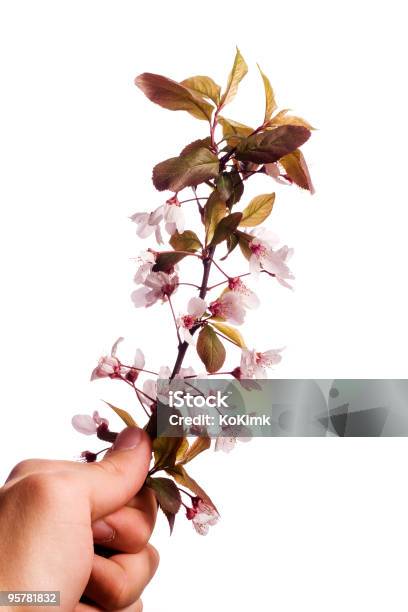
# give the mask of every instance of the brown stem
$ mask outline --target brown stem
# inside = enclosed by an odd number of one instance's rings
[[[208,288],[208,284],[210,271],[214,253],[216,247],[214,246],[209,248],[207,257],[203,257],[203,275],[199,293],[199,297],[203,299],[205,298]],[[184,359],[190,343],[184,342],[179,345],[177,357],[170,378],[171,381],[179,373]],[[190,331],[192,336],[200,327],[200,325],[195,325]]]

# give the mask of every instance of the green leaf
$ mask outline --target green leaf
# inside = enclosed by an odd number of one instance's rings
[[[172,235],[169,241],[170,245],[177,251],[189,251],[194,252],[201,248],[202,244],[197,236],[192,230],[186,230],[181,234],[177,231]]]
[[[213,191],[209,197],[204,208],[204,223],[206,231],[206,243],[210,242],[213,238],[215,230],[218,224],[227,214],[227,208],[225,202],[220,197],[217,191]]]
[[[198,94],[205,97],[210,99],[217,105],[219,104],[221,91],[221,87],[215,83],[213,79],[207,76],[200,75],[191,77],[182,81],[181,84],[186,87]]]
[[[171,470],[168,470],[168,473],[171,474],[178,484],[187,488],[209,505],[217,511],[217,509],[215,505],[211,499],[207,494],[198,484],[187,472],[183,466],[178,465]]]
[[[301,151],[298,149],[281,158],[279,162],[284,168],[288,177],[296,184],[303,189],[308,190],[313,194],[314,193],[314,189],[309,172],[305,159]]]
[[[265,194],[257,196],[251,200],[247,207],[243,210],[242,218],[239,225],[245,227],[253,227],[262,223],[270,214],[272,210],[275,199],[275,193],[270,194]]]
[[[184,157],[196,151],[201,148],[209,148],[211,143],[211,139],[212,138],[208,137],[203,139],[198,139],[189,144],[184,147],[180,154],[180,157]]]
[[[121,419],[126,425],[128,427],[138,427],[138,426],[136,422],[130,414],[125,410],[117,407],[110,403],[105,401],[105,402]]]
[[[230,326],[222,322],[216,321],[211,320],[211,325],[214,327],[233,342],[240,348],[245,348],[246,346],[245,342],[241,334],[237,329]]]
[[[219,116],[218,121],[223,129],[223,137],[231,147],[235,147],[240,142],[242,138],[245,138],[251,135],[254,131],[254,129],[250,127],[230,119]]]
[[[269,80],[267,76],[264,74],[259,65],[258,66],[259,71],[263,80],[264,87],[265,91],[265,107],[264,124],[270,120],[273,113],[276,110],[277,106],[275,99],[274,92]]]
[[[207,324],[202,329],[199,334],[197,342],[197,351],[200,358],[209,373],[216,373],[222,366],[226,357],[226,352],[224,347],[217,335]]]
[[[222,96],[220,101],[219,108],[223,108],[224,106],[232,101],[236,94],[238,89],[238,85],[247,73],[248,69],[247,65],[238,48],[237,48],[234,62],[228,81],[226,89]]]
[[[272,130],[250,136],[239,143],[235,155],[238,160],[243,161],[248,161],[260,164],[275,162],[287,154],[292,152],[307,141],[310,136],[310,130],[300,126],[285,125],[276,128]]]
[[[181,505],[181,496],[178,488],[174,481],[168,478],[158,477],[153,478],[149,476],[146,480],[146,486],[152,489],[159,505],[168,520],[170,528],[170,533],[172,533],[174,525],[175,517],[179,510]]]
[[[152,266],[152,271],[156,272],[161,271],[169,273],[173,271],[174,266],[187,255],[184,253],[173,252],[175,253],[161,253],[156,256],[156,261],[153,267]]]
[[[175,464],[179,450],[184,444],[185,438],[181,436],[179,437],[172,437],[160,436],[154,440],[152,445],[155,459],[155,463],[154,466],[156,470],[162,469],[165,467],[171,467]]]
[[[239,202],[244,192],[244,184],[238,171],[234,168],[230,173],[231,178],[232,182],[232,191],[231,195],[227,201],[227,204],[230,209],[237,203]]]
[[[151,101],[169,110],[185,110],[198,119],[210,121],[213,110],[213,106],[209,104],[200,96],[186,87],[164,76],[150,73],[144,73],[135,78],[135,83]]]
[[[199,148],[184,156],[168,159],[156,165],[153,171],[153,183],[158,191],[169,190],[177,192],[188,186],[195,186],[217,176],[219,172],[219,158],[206,148]]]
[[[216,245],[227,239],[234,231],[240,224],[242,216],[242,212],[237,212],[229,215],[221,220],[218,224],[215,230],[211,243],[212,246]]]
[[[193,460],[197,456],[201,453],[210,448],[211,444],[211,439],[207,436],[203,436],[195,439],[193,443],[186,451],[177,465],[184,465]]]

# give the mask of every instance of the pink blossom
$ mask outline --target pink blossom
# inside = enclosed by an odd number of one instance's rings
[[[190,330],[196,323],[199,318],[205,313],[207,306],[206,301],[198,297],[194,297],[189,300],[187,310],[188,314],[179,317],[178,322],[180,336],[182,340],[187,342],[191,345],[195,345],[195,340],[190,331]]]
[[[103,424],[108,427],[109,423],[107,419],[100,417],[98,411],[94,411],[92,416],[88,415],[82,415],[78,414],[73,417],[71,422],[73,427],[79,432],[83,434],[88,435],[96,434],[99,426]]]
[[[189,520],[191,520],[196,531],[201,535],[207,535],[210,526],[214,526],[219,520],[219,513],[211,506],[198,497],[192,499],[193,507],[188,509],[186,515]]]
[[[234,277],[229,279],[228,286],[232,292],[236,292],[241,298],[242,302],[246,308],[255,308],[259,307],[260,303],[259,299],[255,293],[246,286],[242,280],[238,277]]]
[[[119,378],[126,378],[134,382],[137,378],[140,370],[144,369],[145,360],[143,352],[138,348],[135,353],[134,363],[133,366],[124,366],[116,356],[118,345],[124,340],[121,336],[114,344],[111,350],[111,354],[100,358],[97,366],[93,371],[91,375],[91,380],[108,377],[112,379]]]
[[[171,235],[177,231],[181,234],[185,228],[185,217],[179,201],[177,195],[175,195],[162,204],[147,217],[140,215],[147,215],[147,213],[137,213],[130,218],[140,224],[140,232],[143,234],[142,237],[146,237],[154,230],[150,229],[155,227],[155,231],[160,233],[160,223],[164,221],[166,232]]]
[[[171,235],[178,231],[179,233],[183,233],[185,229],[185,217],[180,203],[176,194],[168,200],[166,202],[164,206],[164,212],[163,212],[165,223],[165,228],[167,232]]]
[[[121,365],[120,371],[120,375],[128,380],[133,383],[137,380],[141,370],[143,370],[145,363],[145,357],[141,349],[139,347],[135,352],[135,358],[134,356],[133,366],[130,367]]]
[[[119,360],[116,356],[117,349],[119,345],[123,340],[123,337],[119,337],[112,346],[110,355],[104,356],[100,358],[97,367],[93,371],[91,375],[91,381],[96,379],[109,377],[114,378],[120,377],[121,373],[121,364]]]
[[[143,394],[140,394],[140,398],[143,404],[150,408],[151,408],[156,401],[157,397],[157,381],[152,379],[148,379],[143,382],[142,391],[143,389]]]
[[[121,372],[121,365],[118,359],[114,356],[104,356],[99,359],[97,367],[93,371],[91,375],[91,380],[108,377],[112,378],[119,377]]]
[[[209,310],[213,316],[219,317],[225,320],[238,325],[242,324],[244,322],[245,314],[244,301],[242,296],[239,292],[227,290],[218,298],[209,305]]]
[[[138,227],[136,231],[137,235],[142,238],[148,238],[154,231],[157,243],[159,244],[163,244],[163,241],[159,224],[162,217],[160,219],[160,215],[158,212],[160,208],[150,213],[144,212],[134,214],[129,218],[136,223]]]
[[[230,452],[235,448],[237,441],[245,443],[250,441],[253,438],[249,435],[245,436],[218,436],[216,439],[214,451],[222,451],[226,453]]]
[[[236,444],[236,437],[232,436],[227,437],[225,436],[217,436],[214,449],[217,453],[217,451],[229,452],[234,449],[234,448]]]
[[[256,350],[242,349],[240,368],[240,377],[245,378],[267,378],[267,373],[266,368],[270,368],[280,362],[282,358],[281,354],[283,348],[278,349],[272,349],[265,352],[257,352]]]
[[[276,247],[279,241],[275,234],[262,229],[258,230],[252,230],[253,237],[248,246],[252,254],[249,261],[250,271],[257,276],[261,270],[265,270],[276,277],[279,282],[286,287],[291,288],[285,279],[292,280],[294,277],[286,263],[293,254],[293,250],[286,246],[276,250],[272,247]]]
[[[155,263],[155,258],[154,254],[150,251],[143,251],[139,256],[137,261],[140,264],[138,268],[134,277],[134,282],[137,284],[143,284],[149,274],[152,270],[152,268]]]
[[[160,300],[165,301],[176,289],[178,285],[178,278],[177,274],[168,274],[164,272],[150,272],[144,280],[144,286],[133,291],[131,297],[133,302],[136,307],[147,307],[151,306]]]

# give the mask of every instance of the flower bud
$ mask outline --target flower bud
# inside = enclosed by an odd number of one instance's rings
[[[87,451],[83,451],[80,456],[81,460],[87,463],[95,462],[97,459],[97,454],[94,453],[90,451],[86,450]]]

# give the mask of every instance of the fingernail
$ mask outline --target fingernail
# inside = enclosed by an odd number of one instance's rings
[[[92,530],[94,539],[101,543],[109,542],[113,540],[115,536],[115,530],[104,521],[102,520],[96,520],[92,525]]]
[[[135,427],[128,427],[120,432],[115,441],[112,447],[112,450],[119,450],[132,449],[138,446],[141,440],[142,436],[142,432],[139,428]]]

